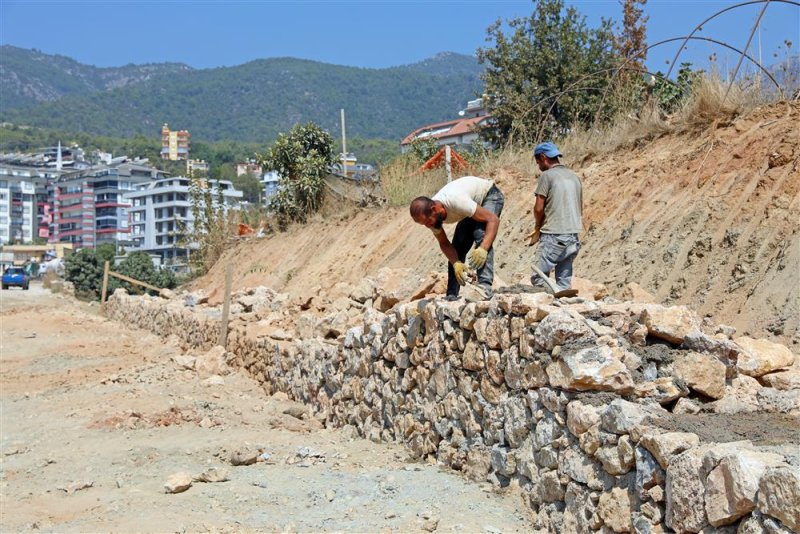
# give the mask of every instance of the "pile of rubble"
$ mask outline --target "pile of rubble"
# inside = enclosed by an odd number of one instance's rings
[[[264,288],[237,295],[231,308],[237,312],[228,333],[227,362],[247,370],[270,393],[280,391],[311,406],[318,418],[353,431],[372,440],[405,442],[418,457],[433,457],[472,478],[520,487],[537,513],[534,528],[544,531],[695,532],[726,526],[747,533],[800,531],[800,422],[800,361],[785,347],[760,338],[736,337],[733,328],[709,325],[685,307],[579,298],[556,299],[545,293],[498,294],[489,301],[472,302],[422,297],[443,281],[431,279],[386,292],[379,281],[369,281],[332,300],[317,296],[295,301]],[[130,296],[118,290],[106,306],[108,315],[167,336],[176,334],[193,347],[212,347],[219,335],[218,311],[201,304]]]

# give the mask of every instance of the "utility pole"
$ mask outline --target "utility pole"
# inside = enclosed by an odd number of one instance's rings
[[[345,110],[341,108],[341,118],[342,140],[342,166],[343,174],[346,178],[347,175],[346,162],[347,153],[346,146],[346,139],[345,116]]]

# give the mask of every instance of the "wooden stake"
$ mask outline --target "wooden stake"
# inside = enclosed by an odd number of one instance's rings
[[[109,261],[105,261],[104,266],[104,272],[102,285],[101,298],[101,305],[105,304],[107,297],[108,282],[109,272]]]
[[[221,322],[220,327],[220,332],[218,345],[219,345],[225,348],[227,343],[227,337],[229,312],[231,296],[232,274],[233,269],[232,264],[228,264],[226,269],[225,292]]]

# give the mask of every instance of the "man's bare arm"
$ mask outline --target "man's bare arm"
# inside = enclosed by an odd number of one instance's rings
[[[433,233],[439,244],[441,250],[447,258],[450,263],[454,264],[459,261],[456,249],[451,243],[448,238],[444,230],[443,229],[438,232]]]
[[[499,217],[492,212],[478,205],[475,212],[472,216],[472,219],[478,222],[482,222],[486,224],[485,235],[480,247],[488,251],[491,247],[496,236],[499,226]]]
[[[534,208],[534,213],[536,225],[536,229],[541,229],[544,223],[545,209],[545,197],[540,195],[536,195],[536,200]]]

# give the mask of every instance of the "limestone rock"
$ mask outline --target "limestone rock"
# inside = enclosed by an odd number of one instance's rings
[[[600,423],[600,416],[596,407],[586,404],[577,400],[569,403],[567,407],[567,427],[574,436],[578,437],[585,432],[591,427]]]
[[[165,492],[172,494],[184,492],[190,488],[192,484],[192,478],[191,474],[184,472],[179,472],[170,476],[164,485]]]
[[[627,434],[635,426],[641,423],[648,415],[647,410],[641,405],[620,399],[614,399],[601,414],[601,421],[603,430],[617,434]]]
[[[684,381],[692,389],[714,399],[721,399],[725,394],[726,365],[710,354],[690,351],[676,358],[673,364],[673,376]]]
[[[615,487],[609,492],[603,493],[600,497],[597,510],[605,525],[615,532],[632,532],[631,509],[631,505],[629,495],[625,489]]]
[[[794,369],[762,375],[760,378],[763,383],[768,386],[780,390],[787,390],[800,389],[800,370]]]
[[[592,282],[591,280],[575,276],[572,276],[571,289],[575,289],[579,291],[579,296],[585,299],[592,300],[599,300],[609,295],[608,289],[604,284]]]
[[[594,340],[595,336],[591,329],[581,317],[576,318],[566,311],[559,311],[549,315],[540,322],[534,333],[535,344],[545,350],[552,350],[555,346],[564,344],[568,341],[583,338]]]
[[[634,282],[626,283],[621,296],[624,301],[633,301],[639,303],[653,303],[657,302],[654,296],[643,288],[638,284]]]
[[[649,334],[655,337],[666,340],[677,345],[682,343],[687,334],[700,329],[700,324],[696,315],[689,309],[685,306],[679,306],[667,307],[659,305],[650,305],[645,308],[642,314],[643,319]]]
[[[669,467],[671,458],[699,444],[699,438],[696,434],[681,432],[669,432],[661,434],[647,434],[641,439],[640,444],[650,452],[651,452],[662,468],[666,469]]]
[[[617,356],[614,349],[606,345],[589,347],[564,356],[548,365],[546,369],[551,385],[557,387],[575,391],[613,391],[624,393],[632,391],[634,385],[629,371]]]
[[[794,356],[790,350],[784,346],[765,339],[754,339],[747,337],[740,337],[733,340],[741,349],[737,363],[737,368],[740,372],[749,376],[756,377],[781,369],[790,367],[794,361]]]
[[[220,346],[214,346],[206,353],[196,357],[195,365],[195,369],[201,378],[206,378],[215,375],[227,375],[230,370],[226,363],[226,349]]]
[[[666,483],[666,521],[667,526],[677,532],[700,532],[708,523],[706,516],[704,496],[705,490],[701,477],[703,457],[712,446],[702,445],[687,450],[671,459],[667,472]]]
[[[763,513],[778,519],[795,532],[800,532],[800,470],[795,466],[789,467],[779,467],[767,469],[759,481],[758,504],[758,509]]]
[[[755,509],[756,494],[759,486],[759,480],[768,467],[775,467],[783,464],[783,457],[775,454],[748,450],[740,450],[734,454],[724,457],[719,463],[709,474],[706,481],[705,500],[706,513],[710,524],[717,527],[732,523]]]

